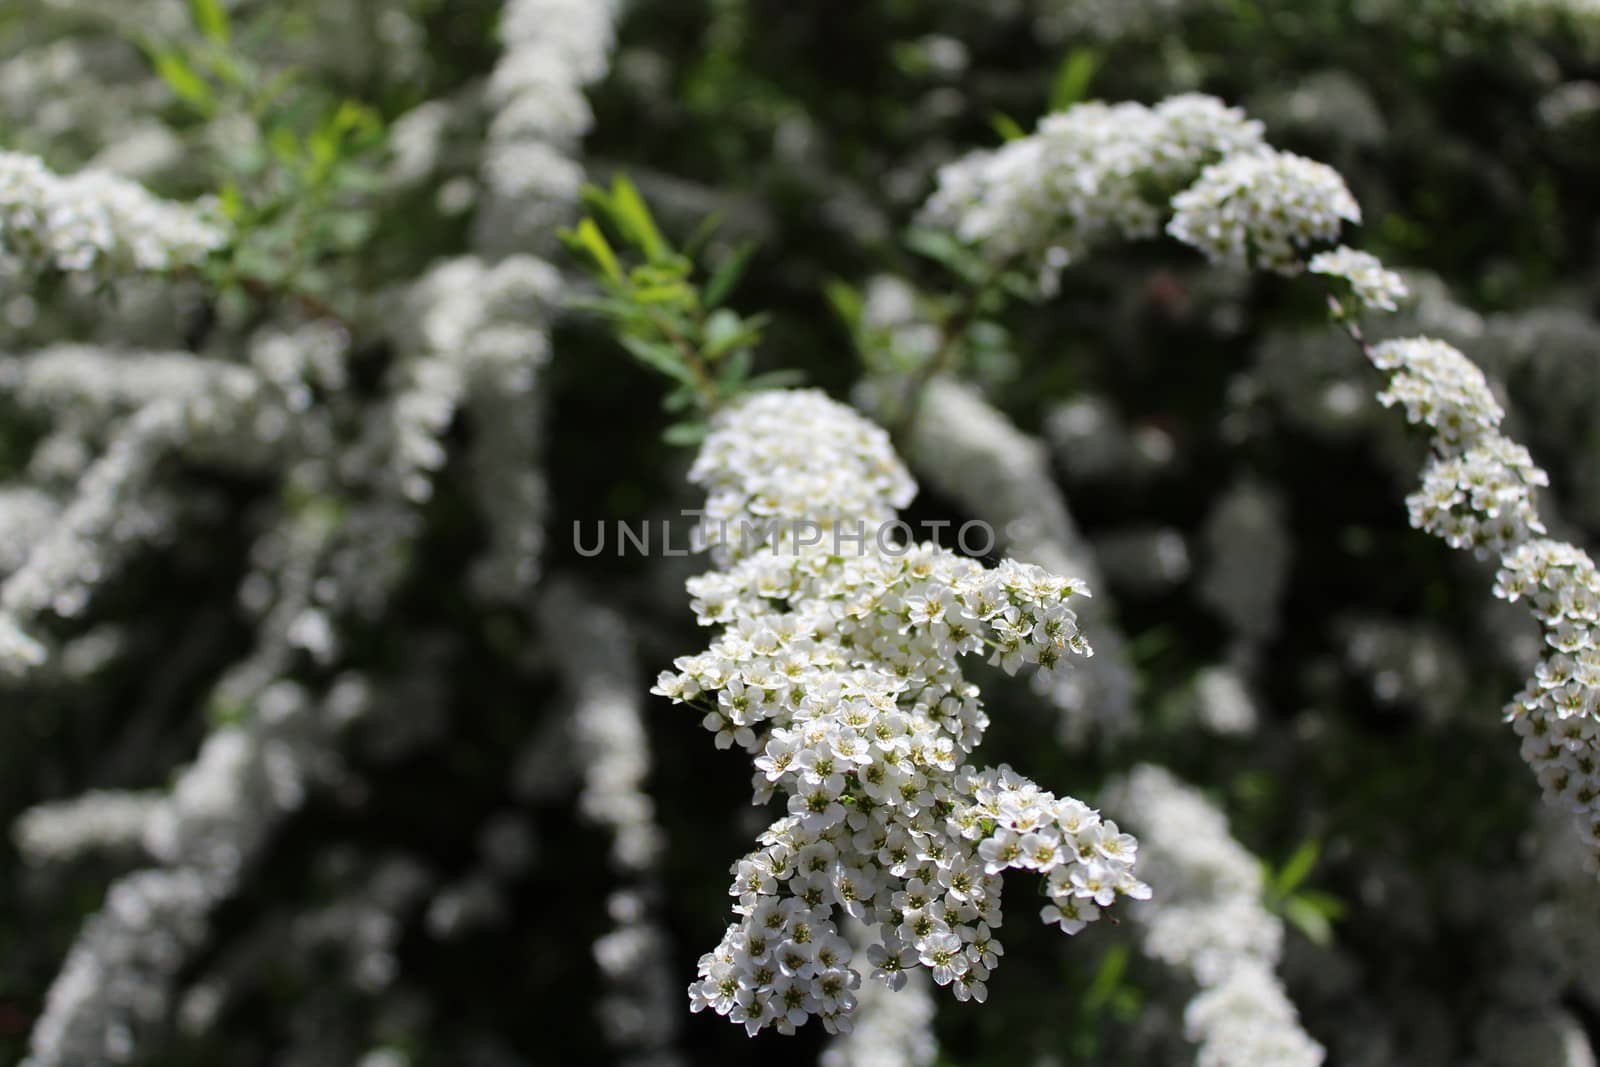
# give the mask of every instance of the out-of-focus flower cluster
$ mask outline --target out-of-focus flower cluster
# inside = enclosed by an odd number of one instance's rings
[[[1264,883],[1260,862],[1230,836],[1225,816],[1200,793],[1157,766],[1141,765],[1111,791],[1111,800],[1140,830],[1143,871],[1160,889],[1155,898],[1129,912],[1144,928],[1142,941],[1145,953],[1187,971],[1201,988],[1184,1013],[1188,1037],[1199,1044],[1197,1063],[1205,1067],[1317,1067],[1324,1059],[1323,1048],[1306,1035],[1274,969],[1281,953],[1284,926],[1263,904]]]
[[[65,177],[56,175],[35,156],[0,150],[0,271],[46,268],[70,272],[97,271],[107,276],[134,271],[161,271],[197,263],[226,242],[226,235],[207,207],[196,208],[163,201],[135,183],[104,171],[88,170]]]

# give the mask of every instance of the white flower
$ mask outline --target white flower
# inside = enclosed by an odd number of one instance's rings
[[[705,514],[726,518],[730,528],[707,531],[719,570],[689,583],[702,623],[722,627],[708,651],[678,660],[679,677],[659,680],[656,691],[717,709],[703,714],[706,727],[752,754],[756,794],[780,793],[788,813],[762,835],[759,848],[736,866],[737,921],[703,963],[690,1001],[744,1023],[748,1031],[794,1028],[796,1004],[831,1031],[849,1028],[860,976],[827,947],[837,941],[839,911],[877,925],[882,945],[868,955],[879,980],[902,985],[906,969],[926,967],[964,999],[987,996],[982,980],[1001,952],[991,933],[1000,923],[998,873],[1012,867],[1086,873],[1091,895],[1106,902],[1146,890],[1132,874],[1135,846],[1119,839],[1107,856],[1094,851],[1099,817],[1077,801],[1059,800],[1009,769],[979,770],[963,763],[988,725],[976,690],[962,675],[948,635],[955,629],[1006,642],[1020,661],[1056,664],[1087,651],[1071,606],[1080,584],[1010,560],[993,570],[932,545],[897,546],[878,537],[915,490],[882,431],[818,392],[753,395],[718,415],[690,475],[712,494]],[[1046,884],[1053,899],[1087,921],[1098,911],[1074,906],[1071,879]],[[743,537],[732,526],[758,517],[782,520]],[[781,1012],[769,1009],[780,973],[808,992],[783,985]],[[782,678],[783,701],[758,696],[773,678]],[[749,1000],[728,999],[722,983],[751,991]],[[821,539],[793,535],[805,523],[824,532]],[[841,551],[833,536],[860,538]]]
[[[137,184],[103,171],[85,171],[64,178],[53,173],[36,157],[0,149],[0,263],[73,272],[92,271],[108,277],[131,272],[162,271],[198,263],[226,242],[227,237],[204,206],[198,209],[161,200]]]
[[[1262,904],[1264,886],[1261,864],[1229,834],[1225,816],[1198,791],[1183,785],[1164,769],[1142,764],[1110,791],[1121,809],[1142,829],[1141,853],[1162,893],[1130,915],[1146,929],[1142,942],[1146,954],[1188,971],[1201,988],[1184,1015],[1189,1038],[1199,1043],[1198,1062],[1213,1067],[1318,1067],[1325,1053],[1301,1028],[1294,1009],[1273,972],[1282,945],[1283,923]]]
[[[1356,296],[1366,308],[1395,312],[1398,302],[1409,296],[1407,288],[1399,275],[1385,268],[1375,256],[1343,246],[1334,250],[1319,253],[1311,259],[1307,269],[1311,272],[1339,278],[1350,284]]]
[[[1301,252],[1313,243],[1337,239],[1342,222],[1359,223],[1361,212],[1340,175],[1329,166],[1289,153],[1263,149],[1231,156],[1206,168],[1195,183],[1172,199],[1173,215],[1167,226],[1168,234],[1194,247],[1215,262],[1254,266],[1291,275],[1302,267]]]
[[[1049,290],[1063,267],[1104,240],[1149,238],[1158,234],[1164,204],[1149,197],[1148,187],[1173,187],[1191,180],[1206,164],[1261,145],[1262,126],[1212,97],[1194,94],[1172,97],[1157,105],[1085,103],[1042,119],[1036,132],[990,151],[974,153],[940,169],[937,189],[925,207],[925,221],[948,229],[998,263],[1022,256],[1039,269],[1043,285]]]

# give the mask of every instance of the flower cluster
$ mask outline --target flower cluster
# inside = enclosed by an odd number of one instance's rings
[[[384,480],[396,514],[431,495],[433,477],[446,458],[442,439],[457,412],[464,406],[474,426],[469,469],[477,502],[489,522],[490,546],[477,566],[475,586],[487,600],[518,600],[531,588],[542,552],[546,486],[539,464],[538,383],[550,353],[546,325],[563,287],[557,270],[533,256],[512,255],[491,264],[472,256],[442,260],[408,289],[398,320],[406,325],[401,346],[405,359],[395,367],[393,397],[383,419],[365,445],[373,464],[386,468]]]
[[[1301,251],[1312,243],[1337,239],[1343,221],[1360,222],[1360,209],[1340,175],[1329,166],[1289,153],[1263,149],[1235,154],[1206,168],[1197,181],[1172,199],[1173,215],[1166,228],[1171,236],[1202,251],[1213,262],[1254,266],[1290,275],[1301,269]]]
[[[1504,556],[1495,587],[1496,594],[1508,600],[1526,599],[1533,614],[1543,626],[1549,650],[1521,692],[1508,705],[1505,713],[1522,739],[1522,755],[1534,770],[1547,798],[1575,815],[1589,847],[1600,853],[1600,572],[1587,554],[1571,545],[1547,540],[1531,540]]]
[[[1434,453],[1424,471],[1422,487],[1407,498],[1412,523],[1458,548],[1470,548],[1483,557],[1498,556],[1544,529],[1534,502],[1534,489],[1548,485],[1547,475],[1534,464],[1528,450],[1497,432],[1504,415],[1481,371],[1460,352],[1438,340],[1418,338],[1383,342],[1369,350],[1372,363],[1391,374],[1389,385],[1377,397],[1386,406],[1402,405],[1410,423],[1428,426],[1433,433]]]
[[[1276,631],[1288,578],[1293,548],[1284,501],[1276,490],[1258,481],[1247,478],[1227,488],[1214,503],[1205,523],[1206,564],[1198,588],[1200,600],[1229,624],[1244,649],[1259,647]]]
[[[821,533],[823,545],[831,547],[834,540],[870,545],[914,495],[916,487],[881,429],[814,390],[760,393],[741,402],[736,420],[707,438],[688,476],[709,493],[701,522],[702,541],[711,548],[713,561],[722,568],[755,554],[777,555],[798,541]]]
[[[1205,1067],[1315,1067],[1323,1061],[1323,1049],[1302,1031],[1295,1011],[1273,971],[1282,947],[1283,923],[1262,904],[1263,878],[1260,863],[1229,834],[1224,814],[1164,769],[1142,764],[1111,792],[1116,802],[1140,828],[1142,861],[1151,880],[1162,887],[1161,896],[1131,913],[1145,927],[1144,950],[1153,957],[1188,971],[1202,989],[1185,1011],[1188,1036],[1200,1045],[1197,1062]]]
[[[1095,551],[1078,529],[1055,482],[1045,444],[1023,432],[975,389],[941,376],[927,382],[906,447],[908,460],[934,489],[958,502],[972,517],[985,523],[995,546],[1012,557],[1060,573],[1076,574],[1092,585],[1101,585]],[[1099,595],[1078,608],[1081,623],[1096,634],[1096,656],[1075,671],[1036,673],[1033,686],[1062,714],[1058,732],[1065,742],[1081,743],[1091,734],[1122,735],[1134,729],[1134,673],[1124,639],[1114,623],[1110,601]],[[971,551],[986,551],[982,542]]]
[[[1460,352],[1444,342],[1426,337],[1383,342],[1373,347],[1370,358],[1379,369],[1391,372],[1389,384],[1377,397],[1386,407],[1403,406],[1409,423],[1426,425],[1445,448],[1458,449],[1494,431],[1505,416],[1482,371]]]
[[[106,276],[137,271],[162,271],[202,260],[226,241],[226,234],[201,210],[160,200],[138,185],[107,172],[91,170],[65,177],[54,174],[35,156],[0,150],[0,266],[18,266],[73,272],[94,271]]]
[[[25,485],[0,486],[0,577],[7,575],[25,563],[34,545],[49,533],[57,519],[60,510],[51,494]]]
[[[1188,183],[1206,164],[1261,147],[1262,126],[1210,96],[1191,94],[1172,97],[1151,108],[1133,103],[1087,103],[1044,117],[1034,135],[1014,140],[994,150],[972,154],[940,169],[937,188],[924,209],[927,222],[947,228],[997,263],[1021,256],[1043,269],[1042,281],[1050,287],[1059,271],[1094,245],[1107,240],[1149,238],[1159,233],[1166,195]]]
[[[14,825],[13,832],[19,851],[28,862],[35,864],[69,861],[93,853],[138,853],[147,827],[161,800],[161,795],[153,792],[130,792],[110,790],[92,790],[71,799],[37,805],[25,812]]]
[[[1334,250],[1318,253],[1309,261],[1308,268],[1310,272],[1342,279],[1350,285],[1356,297],[1366,308],[1389,311],[1397,311],[1398,303],[1409,295],[1405,283],[1396,273],[1385,268],[1375,256],[1343,245]]]
[[[666,841],[645,783],[650,771],[651,753],[631,636],[621,615],[595,602],[591,591],[569,584],[554,584],[544,595],[541,615],[546,628],[563,631],[572,639],[572,650],[561,663],[572,706],[571,735],[583,778],[578,800],[579,813],[611,836],[610,865],[621,883],[607,898],[607,912],[615,925],[594,944],[594,957],[609,987],[598,1003],[599,1021],[620,1063],[665,1066],[679,1062],[670,1051],[678,1030],[681,1008],[671,974],[671,942],[659,919],[660,859]]]
[[[143,1033],[166,1024],[170,1010],[169,990],[192,953],[204,942],[215,897],[205,879],[190,871],[147,870],[123,878],[109,889],[104,908],[87,922],[51,988],[39,1021],[35,1025],[23,1067],[70,1067],[78,1064],[127,1062],[135,1058]]]
[[[133,550],[172,533],[172,507],[156,476],[163,462],[175,453],[237,469],[255,468],[290,443],[302,444],[297,433],[311,420],[291,417],[306,406],[295,390],[307,387],[299,378],[274,380],[270,366],[243,367],[179,353],[112,352],[64,344],[0,366],[0,387],[14,392],[24,405],[71,414],[63,430],[77,450],[88,451],[84,437],[103,433],[109,440],[102,454],[82,464],[73,496],[55,524],[0,586],[0,671],[22,676],[49,659],[49,647],[31,631],[40,616],[77,617],[87,608],[93,590],[110,577]],[[87,412],[98,415],[100,424],[82,417]],[[151,379],[166,387],[156,393]]]
[[[1084,591],[1078,583],[1008,559],[992,570],[930,544],[904,547],[870,539],[858,555],[797,538],[717,547],[723,568],[690,581],[699,621],[724,628],[707,653],[680,658],[653,691],[700,709],[720,748],[738,744],[754,757],[756,800],[782,793],[788,812],[759,837],[761,846],[734,867],[735,922],[700,964],[700,980],[689,990],[693,1010],[712,1008],[755,1033],[770,1025],[785,1033],[818,1015],[829,1030],[849,1027],[860,979],[835,922],[839,911],[877,926],[881,940],[870,952],[876,978],[898,986],[908,968],[925,967],[961,999],[987,997],[986,980],[1001,951],[992,933],[1001,925],[998,875],[1014,867],[1045,875],[1044,919],[1074,934],[1122,895],[1149,895],[1132,873],[1136,842],[1076,799],[1056,797],[1008,768],[979,770],[964,762],[989,724],[975,689],[960,673],[958,656],[985,650],[1008,672],[1030,662],[1048,670],[1087,650],[1068,600]],[[719,414],[692,475],[713,494],[707,513],[730,519],[813,516],[831,530],[853,521],[886,525],[914,488],[880,430],[817,392],[759,394]]]
[[[1423,473],[1423,485],[1407,499],[1412,523],[1454,546],[1500,562],[1494,593],[1508,602],[1526,598],[1544,630],[1548,650],[1522,691],[1507,705],[1506,714],[1522,739],[1522,751],[1549,801],[1574,813],[1592,857],[1600,856],[1600,650],[1593,633],[1600,620],[1600,578],[1590,557],[1574,545],[1540,538],[1545,531],[1534,495],[1549,482],[1526,448],[1499,432],[1505,414],[1481,370],[1455,348],[1432,338],[1410,338],[1383,342],[1365,349],[1373,365],[1390,374],[1389,384],[1377,397],[1386,406],[1402,406],[1410,423],[1430,428],[1433,453]]]
[[[474,241],[481,252],[491,255],[546,247],[556,227],[565,223],[581,191],[585,170],[574,157],[578,143],[593,121],[582,88],[606,72],[613,42],[615,13],[613,0],[513,0],[505,6],[498,32],[505,50],[490,75],[486,96],[494,114],[486,138],[482,166],[486,197],[475,222]]]

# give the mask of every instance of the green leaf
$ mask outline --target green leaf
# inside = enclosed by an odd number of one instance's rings
[[[704,440],[708,429],[707,424],[701,421],[686,421],[670,425],[663,433],[662,438],[664,443],[674,446],[688,446],[697,445]]]
[[[752,370],[753,358],[749,349],[741,348],[733,353],[720,368],[716,378],[720,393],[731,394],[740,391],[742,384]]]
[[[303,157],[302,145],[292,129],[286,126],[278,126],[270,131],[267,138],[268,144],[281,163],[291,167],[297,168]]]
[[[613,179],[610,200],[613,216],[618,224],[640,247],[651,262],[667,259],[671,255],[670,249],[657,227],[646,204],[631,181],[625,175],[618,175]]]
[[[1344,901],[1328,892],[1312,889],[1307,889],[1295,894],[1296,899],[1315,909],[1331,920],[1336,921],[1345,917],[1348,912],[1348,908]]]
[[[682,282],[672,282],[670,283],[637,287],[631,293],[632,298],[640,303],[653,305],[666,304],[682,305],[687,303],[694,298],[695,292],[692,287]]]
[[[747,242],[741,245],[721,263],[706,284],[702,297],[704,306],[708,309],[718,308],[738,284],[754,252],[756,245]]]
[[[746,333],[743,322],[738,314],[724,307],[712,313],[707,320],[704,329],[704,356],[709,361],[715,361],[734,347]]]
[[[686,366],[678,352],[669,345],[661,342],[655,342],[635,337],[624,336],[619,339],[623,346],[637,359],[646,365],[675,380],[692,387],[698,385],[697,380],[691,369]]]
[[[824,286],[824,295],[832,309],[853,336],[859,331],[864,307],[863,297],[858,289],[839,279],[829,279]]]
[[[1314,868],[1320,855],[1320,843],[1315,839],[1309,839],[1298,847],[1273,880],[1273,889],[1279,896],[1287,896],[1295,891],[1305,880]]]
[[[682,250],[683,255],[691,259],[697,259],[705,245],[720,227],[722,222],[722,218],[719,212],[713,212],[702,218],[684,244]]]
[[[245,207],[241,193],[236,183],[230,181],[224,184],[218,192],[218,200],[225,219],[232,223],[238,223],[244,215]]]
[[[230,28],[228,16],[220,0],[190,0],[191,11],[197,26],[205,37],[215,43],[225,45],[230,41]]]
[[[1006,114],[999,112],[995,112],[990,115],[989,120],[990,125],[1003,140],[1008,142],[1021,139],[1027,136],[1026,132],[1018,122]]]
[[[1302,897],[1296,896],[1286,901],[1284,907],[1284,917],[1317,946],[1326,948],[1333,943],[1333,929],[1329,917]]]
[[[747,350],[759,343],[763,331],[770,322],[770,316],[763,313],[743,319],[727,309],[720,309],[711,316],[706,325],[703,356],[709,362],[715,362],[738,350]]]
[[[607,279],[619,285],[624,282],[624,276],[616,256],[604,235],[592,218],[584,218],[574,230],[563,230],[560,234],[563,241],[576,251],[588,254]]]
[[[211,86],[180,54],[169,51],[152,52],[151,58],[157,73],[178,97],[209,117],[215,111],[215,103]]]
[[[1129,951],[1125,945],[1115,945],[1107,952],[1083,1000],[1083,1007],[1090,1012],[1097,1012],[1108,1003],[1121,985],[1129,960]]]
[[[699,394],[695,389],[687,385],[680,385],[664,397],[662,403],[663,410],[670,413],[679,414],[692,408],[699,400]]]
[[[1101,63],[1100,55],[1092,49],[1081,47],[1074,49],[1066,56],[1056,74],[1050,94],[1049,103],[1051,111],[1062,111],[1086,99],[1089,86]]]
[[[950,233],[935,229],[915,227],[906,232],[905,243],[909,249],[939,263],[971,283],[978,284],[985,269],[972,252]]]

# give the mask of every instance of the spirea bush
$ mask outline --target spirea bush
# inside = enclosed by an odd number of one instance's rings
[[[1592,1066],[1600,1012],[1600,525],[1600,8],[1581,2],[1326,0],[784,4],[763,0],[32,0],[0,12],[0,797],[0,1058],[29,1067],[817,1063],[826,1067],[1141,1063],[1223,1067]]]

